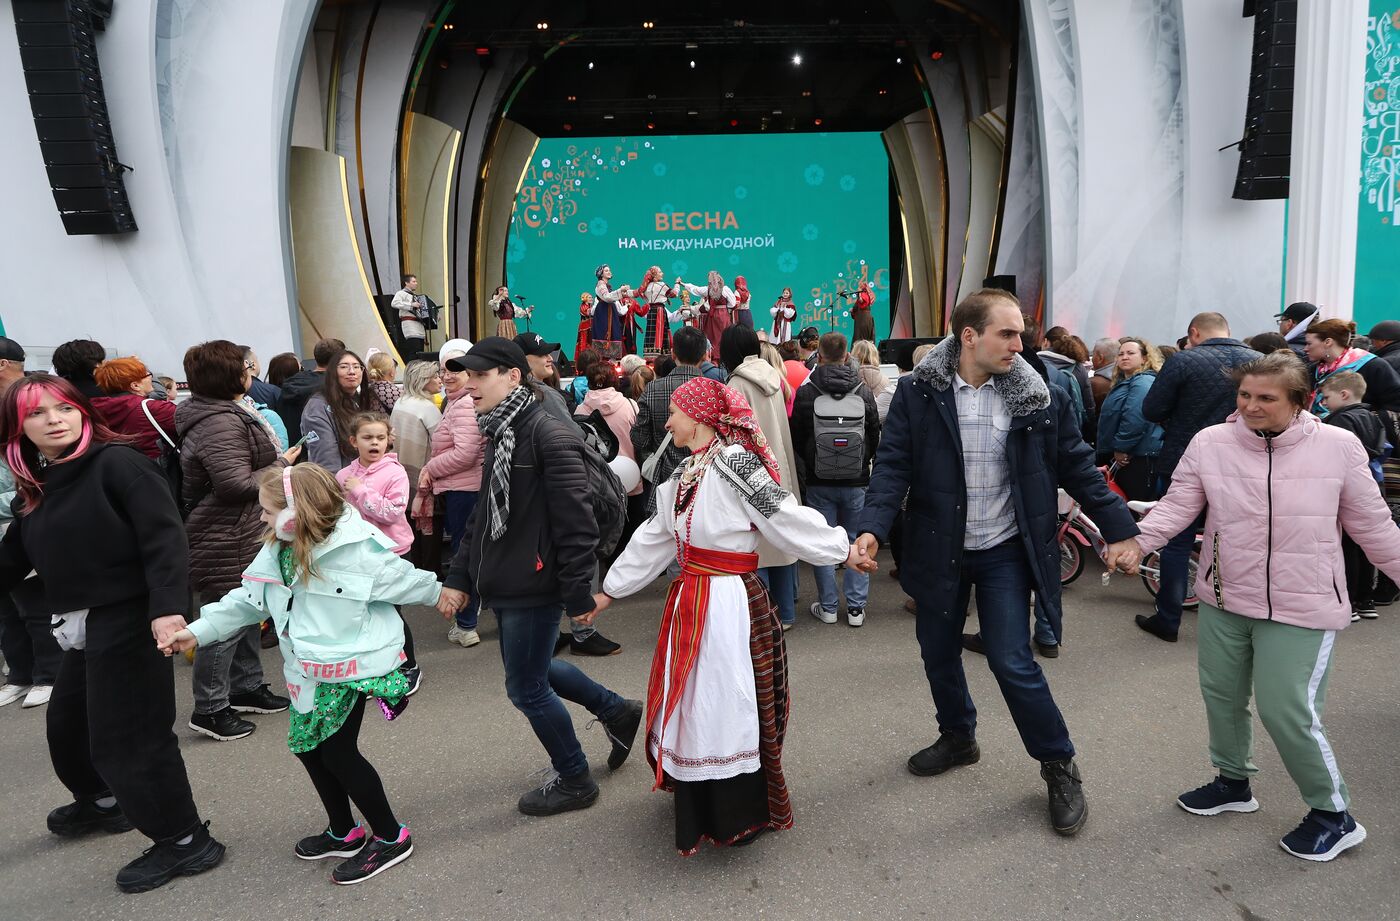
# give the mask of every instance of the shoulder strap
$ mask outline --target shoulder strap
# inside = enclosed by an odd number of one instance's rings
[[[148,399],[143,399],[141,403],[142,410],[148,421],[161,438],[170,446],[170,448],[178,453],[179,449],[176,444],[156,421],[153,416],[147,405],[152,401]]]

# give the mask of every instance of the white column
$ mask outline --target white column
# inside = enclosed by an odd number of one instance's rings
[[[1292,133],[1287,262],[1284,302],[1309,301],[1318,304],[1326,317],[1351,318],[1355,273],[1358,198],[1363,112],[1359,101],[1364,78],[1368,0],[1299,0]]]

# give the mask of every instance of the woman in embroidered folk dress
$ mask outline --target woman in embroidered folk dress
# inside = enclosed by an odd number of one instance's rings
[[[819,565],[846,562],[850,548],[844,530],[827,526],[821,515],[800,505],[778,482],[778,465],[743,396],[703,376],[693,379],[675,391],[667,424],[675,443],[694,452],[669,480],[658,487],[657,512],[633,537],[610,570],[589,621],[614,599],[640,591],[679,557],[683,570],[669,592],[648,688],[647,749],[659,788],[676,793],[676,846],[683,855],[694,854],[705,839],[719,846],[745,844],[766,830],[790,828],[794,820],[780,762],[788,712],[785,652],[779,619],[755,571],[761,539],[781,552]]]
[[[580,320],[577,333],[576,348],[574,353],[576,357],[582,352],[590,347],[592,341],[591,328],[592,330],[593,296],[590,292],[583,292],[580,296],[579,312]]]
[[[792,292],[790,287],[785,287],[778,299],[770,309],[770,314],[773,318],[770,334],[770,341],[776,344],[781,344],[792,339],[792,322],[796,316],[796,308],[792,298]]]
[[[488,301],[488,305],[497,320],[496,335],[501,337],[513,339],[518,333],[515,320],[531,316],[533,312],[533,306],[528,308],[515,306],[507,286],[502,285],[497,288],[492,297]]]

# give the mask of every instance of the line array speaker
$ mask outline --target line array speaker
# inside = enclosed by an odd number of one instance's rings
[[[137,228],[121,175],[127,168],[119,162],[104,94],[94,37],[111,13],[111,0],[12,0],[20,53],[39,145],[57,207],[68,235],[134,232]]]
[[[1287,198],[1289,193],[1292,115],[1297,13],[1297,0],[1254,0],[1254,34],[1249,91],[1243,137],[1239,143],[1240,160],[1233,198],[1248,200]]]

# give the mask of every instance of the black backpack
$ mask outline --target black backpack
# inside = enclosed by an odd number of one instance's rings
[[[148,421],[158,435],[157,444],[161,452],[156,462],[166,480],[182,518],[187,518],[194,503],[187,505],[183,500],[183,476],[180,453],[177,442],[160,427],[146,405],[152,402],[148,399],[142,401],[141,408]]]
[[[626,521],[627,495],[618,476],[610,469],[598,443],[583,439],[585,443],[583,454],[588,477],[588,486],[593,513],[598,526],[599,538],[596,554],[600,559],[610,555],[616,547],[622,535]],[[540,458],[538,428],[540,424],[549,414],[541,408],[531,429],[536,462],[544,476],[543,464]]]

